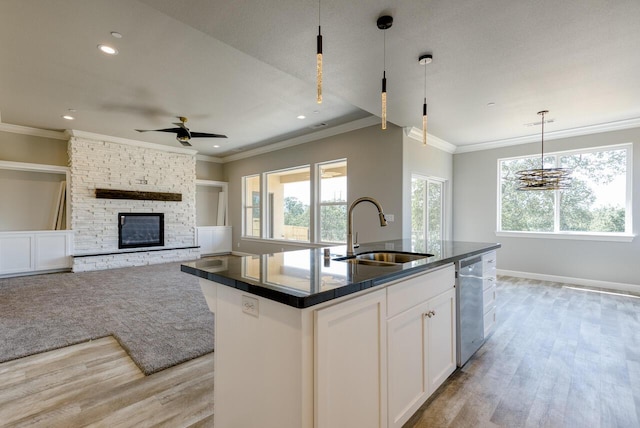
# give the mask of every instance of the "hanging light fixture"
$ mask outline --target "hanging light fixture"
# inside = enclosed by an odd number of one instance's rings
[[[426,90],[426,66],[432,62],[433,58],[431,54],[424,54],[419,57],[419,64],[425,66],[424,81],[424,97],[422,113],[423,139],[423,146],[427,146],[427,113]]]
[[[570,188],[571,183],[571,179],[570,175],[572,171],[567,168],[544,168],[544,132],[545,116],[548,112],[546,109],[537,113],[542,116],[541,149],[541,167],[538,169],[523,170],[516,172],[518,184],[517,190],[525,191],[528,190],[557,190]]]
[[[318,18],[319,26],[318,24],[317,47],[317,103],[320,104],[322,103],[322,65],[323,58],[322,47],[322,40],[320,20],[320,0],[318,2]]]
[[[383,72],[382,85],[381,98],[382,110],[381,114],[382,122],[382,128],[384,131],[387,127],[387,101],[386,78],[386,33],[383,32],[384,36],[383,53]],[[383,15],[378,18],[377,23],[377,27],[382,30],[385,30],[391,27],[393,23],[393,17],[387,15]]]

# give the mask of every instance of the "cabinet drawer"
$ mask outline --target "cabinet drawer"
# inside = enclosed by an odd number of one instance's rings
[[[483,291],[483,300],[484,312],[485,314],[491,309],[495,307],[496,303],[496,290],[497,288],[494,284],[493,286]]]
[[[485,338],[491,333],[495,326],[496,322],[496,308],[495,306],[487,312],[484,316],[484,334]]]
[[[495,271],[496,267],[496,254],[495,250],[490,252],[482,255],[482,259],[483,269],[486,273],[487,272],[492,269]]]
[[[492,276],[485,273],[483,277],[483,290],[485,291],[492,287],[496,285],[496,281],[495,274]]]
[[[387,287],[387,316],[391,317],[401,312],[442,293],[454,287],[455,283],[455,270],[453,264],[400,282]]]

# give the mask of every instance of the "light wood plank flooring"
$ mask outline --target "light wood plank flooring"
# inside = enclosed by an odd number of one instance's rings
[[[502,277],[498,286],[498,325],[492,336],[464,368],[457,370],[407,424],[404,428],[525,427],[640,427],[640,299],[574,290],[556,284]],[[112,337],[102,339],[0,364],[0,427],[136,427],[155,426],[178,427],[213,427],[213,353],[145,377]]]
[[[140,427],[155,426],[178,427],[204,427],[213,426],[213,353],[145,377],[113,337],[112,336],[0,364],[0,427]]]
[[[463,368],[458,370],[406,424],[404,428],[449,427],[461,428],[468,427],[640,427],[640,299],[571,289],[560,284],[502,277],[498,285],[498,327],[483,346]]]

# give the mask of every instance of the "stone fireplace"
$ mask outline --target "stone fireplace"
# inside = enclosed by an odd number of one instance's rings
[[[70,191],[71,227],[74,232],[75,249],[73,267],[74,272],[198,259],[201,254],[195,243],[196,212],[195,205],[196,184],[195,151],[169,147],[165,150],[149,144],[105,137],[73,131],[68,147],[69,151],[71,178]],[[144,246],[122,242],[122,217],[133,221],[134,217],[162,223],[162,241],[158,233],[147,234],[147,238],[156,240]],[[149,194],[155,192],[164,192],[180,196],[179,200],[161,200],[113,198],[96,197],[96,189],[124,191],[133,194]],[[135,235],[134,240],[146,239],[143,235]],[[129,225],[134,223],[124,221]]]

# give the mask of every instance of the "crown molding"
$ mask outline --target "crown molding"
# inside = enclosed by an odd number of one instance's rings
[[[442,139],[431,134],[427,133],[427,145],[428,145],[446,152],[452,154],[456,152],[457,148],[456,146]],[[406,134],[408,137],[413,139],[422,143],[422,130],[415,127],[411,127]]]
[[[222,163],[230,162],[255,156],[314,141],[355,130],[375,125],[380,123],[380,118],[376,116],[371,116],[357,120],[333,127],[290,139],[268,145],[229,156],[222,159]]]
[[[66,132],[41,129],[9,124],[4,123],[0,123],[0,131],[18,134],[61,140],[67,140],[68,138],[65,133]]]
[[[191,155],[194,156],[197,154],[197,150],[178,147],[174,147],[158,144],[123,138],[98,134],[90,132],[75,130],[71,129],[64,132],[69,138],[73,137],[77,138],[81,138],[99,141],[104,141],[131,146],[147,148],[167,152]]]
[[[625,120],[587,126],[549,132],[545,132],[545,141],[578,136],[594,134],[634,128],[640,127],[640,118],[634,118]],[[540,142],[540,135],[538,134],[493,141],[463,146],[457,146],[455,153],[462,153],[487,150],[535,142]]]
[[[217,163],[224,163],[224,159],[218,157],[207,155],[197,154],[196,156],[196,160],[208,162]]]

